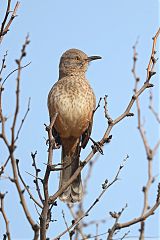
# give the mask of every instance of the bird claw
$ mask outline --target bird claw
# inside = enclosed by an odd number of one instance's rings
[[[52,146],[52,149],[59,149],[60,147],[61,146],[57,143],[56,142],[54,138],[52,138],[51,141],[48,139],[46,140],[46,144],[47,146],[50,145]]]
[[[104,155],[102,147],[103,146],[99,143],[101,142],[96,142],[92,139],[90,138],[94,145],[92,145],[92,149],[94,149],[100,153],[100,154]]]
[[[60,145],[55,142],[54,143],[52,146],[52,149],[58,149],[62,146]]]

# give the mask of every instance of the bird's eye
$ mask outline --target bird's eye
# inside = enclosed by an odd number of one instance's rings
[[[77,55],[76,60],[80,60],[80,59]]]

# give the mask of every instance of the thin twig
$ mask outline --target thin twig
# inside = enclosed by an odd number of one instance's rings
[[[39,198],[41,202],[42,203],[43,203],[43,199],[40,189],[38,180],[42,181],[40,182],[43,183],[43,180],[39,178],[38,173],[39,175],[40,169],[37,168],[36,159],[37,150],[35,153],[31,153],[31,155],[33,162],[32,166],[35,168],[35,172],[36,174],[34,182],[36,186],[36,188]]]
[[[156,201],[152,208],[149,209],[151,210],[149,210],[143,215],[139,217],[133,219],[133,220],[123,223],[118,223],[116,227],[117,230],[120,229],[128,227],[139,222],[142,222],[143,221],[154,214],[155,210],[159,207],[160,203],[160,199],[157,200],[159,201]]]
[[[100,106],[100,104],[102,99],[101,96],[96,107],[93,113],[95,113]]]
[[[107,240],[109,240],[113,239],[113,237],[117,228],[118,221],[124,211],[127,207],[127,203],[125,206],[125,207],[122,208],[121,211],[117,212],[110,212],[111,217],[115,219],[115,221],[111,229],[108,230],[108,235]]]
[[[28,186],[26,184],[21,175],[19,167],[19,161],[17,158],[16,163],[17,167],[18,175],[24,187],[28,193],[30,197],[30,199],[32,199],[36,205],[40,207],[41,209],[42,207],[42,205],[35,199],[30,191]]]
[[[16,102],[15,111],[13,119],[13,121],[11,129],[11,133],[12,137],[11,141],[13,146],[14,146],[15,140],[15,128],[16,124],[19,111],[20,96],[19,92],[20,94],[20,84],[21,68],[21,64],[22,60],[26,55],[26,48],[29,43],[30,43],[29,38],[29,36],[27,36],[24,44],[22,47],[21,54],[20,58],[16,60],[16,62],[18,66],[17,80],[16,93]]]
[[[6,167],[10,159],[10,156],[8,156],[7,160],[5,162],[0,168],[0,178],[2,174],[3,174]]]
[[[9,221],[6,214],[4,207],[4,200],[5,194],[0,192],[0,211],[2,214],[3,218],[5,222],[6,230],[6,235],[8,239],[9,240],[11,240],[11,236],[9,226]]]
[[[155,118],[158,123],[160,123],[160,116],[159,115],[155,110],[153,106],[153,94],[151,90],[150,91],[149,104],[149,108],[155,117]]]
[[[68,224],[66,220],[64,211],[62,209],[62,216],[64,220],[64,222],[66,226],[66,228],[68,232],[70,240],[71,240],[70,231],[68,229]]]
[[[43,179],[32,174],[26,171],[25,170],[26,173],[34,178],[40,180],[43,184]]]
[[[147,76],[146,81],[149,81],[151,77],[156,73],[153,71],[155,64],[157,61],[155,58],[156,48],[157,38],[159,37],[160,33],[160,27],[153,38],[153,43],[151,56],[148,64],[147,71]]]
[[[4,29],[7,19],[9,15],[10,11],[11,0],[8,0],[7,8],[6,11],[5,16],[2,23],[0,33],[0,39],[3,35]]]
[[[16,137],[15,138],[15,143],[18,139],[19,135],[24,123],[27,116],[29,112],[30,108],[30,97],[28,101],[28,106],[25,114],[22,120],[18,130],[17,133]]]
[[[5,17],[2,24],[0,35],[0,43],[1,45],[4,36],[9,30],[9,28],[12,22],[16,16],[17,11],[20,5],[20,1],[19,3],[18,0],[15,6],[11,16],[7,24],[6,23],[8,16],[10,12],[10,6],[11,0],[8,0],[8,4]]]
[[[112,239],[113,235],[117,229],[118,230],[119,230],[123,228],[130,227],[130,226],[140,222],[142,222],[148,218],[148,217],[152,216],[157,208],[159,207],[160,203],[160,183],[158,186],[158,192],[156,201],[152,208],[149,209],[151,210],[146,211],[144,214],[139,217],[133,219],[127,222],[123,223],[118,223],[118,221],[123,211],[121,212],[120,212],[121,214],[119,215],[119,212],[117,216],[115,214],[116,221],[112,228],[112,229],[109,230],[108,240]]]
[[[8,78],[15,72],[19,70],[19,68],[17,68],[15,69],[8,74],[4,80],[3,79],[2,86],[3,86]],[[20,69],[21,69],[25,68],[31,64],[31,62],[29,62],[29,63],[25,65],[20,67]]]
[[[4,69],[6,68],[6,64],[5,63],[7,55],[7,50],[5,54],[4,55],[4,56],[2,60],[2,63],[0,71],[0,83],[2,79],[1,75],[3,70]]]
[[[79,210],[76,214],[73,210],[73,207],[69,204],[67,202],[67,206],[70,211],[71,214],[73,218],[73,222],[74,221],[79,217]],[[76,239],[78,238],[78,234],[80,234],[83,239],[85,239],[85,236],[83,232],[82,231],[82,226],[77,225],[75,229],[76,231],[75,239]]]
[[[108,95],[105,95],[104,100],[104,108],[105,118],[109,119],[108,120],[108,124],[112,123],[113,120],[112,119],[109,114],[108,109],[108,102],[107,101]]]
[[[89,179],[90,179],[94,164],[96,163],[99,158],[99,154],[97,154],[97,155],[93,160],[89,162],[89,166],[86,177],[84,178],[83,185],[83,191],[85,195],[87,192],[87,187]]]

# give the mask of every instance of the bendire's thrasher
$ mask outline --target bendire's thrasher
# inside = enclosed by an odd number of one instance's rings
[[[96,105],[96,101],[94,93],[90,85],[85,76],[89,62],[98,59],[102,58],[98,56],[93,56],[89,57],[83,52],[77,49],[70,49],[63,54],[60,60],[59,69],[59,77],[58,81],[54,84],[49,93],[48,98],[48,105],[50,120],[54,117],[56,112],[58,114],[53,128],[53,135],[57,144],[62,145],[62,165],[63,169],[60,174],[60,182],[59,187],[63,186],[70,178],[74,173],[79,166],[79,162],[80,148],[85,147],[89,139],[90,133],[91,135],[93,116],[94,110]],[[67,202],[76,202],[81,200],[83,193],[81,179],[80,174],[73,182],[60,196],[60,200]]]

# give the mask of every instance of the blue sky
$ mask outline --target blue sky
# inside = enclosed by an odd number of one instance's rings
[[[137,72],[141,79],[140,85],[145,81],[147,64],[151,53],[152,39],[158,28],[158,11],[159,3],[155,0],[135,0],[129,1],[125,0],[117,1],[102,0],[98,1],[85,0],[77,1],[72,0],[64,1],[60,0],[52,1],[22,1],[18,14],[5,38],[0,53],[1,57],[8,49],[8,54],[6,74],[16,67],[15,60],[19,55],[21,47],[28,32],[31,42],[27,50],[27,56],[23,64],[32,61],[31,65],[23,70],[21,85],[21,109],[19,123],[26,110],[28,98],[31,97],[31,108],[18,142],[19,146],[15,154],[20,160],[20,165],[27,183],[31,185],[34,193],[33,179],[24,171],[32,172],[30,152],[37,150],[39,166],[44,170],[44,164],[47,159],[47,150],[45,143],[46,133],[44,129],[44,123],[48,124],[47,96],[50,89],[57,79],[59,59],[62,53],[69,48],[79,48],[89,55],[101,55],[103,60],[93,62],[88,69],[87,76],[98,99],[107,94],[110,115],[114,118],[123,112],[130,99],[134,85],[134,80],[131,72],[133,51],[132,47],[138,36],[139,42],[137,47],[138,55]],[[112,222],[109,216],[108,211],[118,211],[128,202],[128,207],[122,217],[121,222],[126,221],[140,215],[143,205],[143,195],[141,190],[147,179],[147,161],[143,145],[137,129],[137,121],[136,108],[132,107],[135,117],[124,120],[114,127],[112,132],[113,138],[110,144],[105,147],[104,156],[100,157],[94,168],[92,177],[89,183],[85,205],[86,209],[97,196],[101,189],[101,185],[106,178],[112,180],[123,158],[128,154],[129,158],[121,174],[120,181],[113,185],[90,214],[88,219],[97,219],[106,218],[108,222],[100,227],[99,233],[105,232]],[[18,203],[19,201],[14,187],[6,180],[1,180],[0,185],[4,192],[7,187],[8,191],[6,202],[9,214],[11,230],[15,239],[31,239],[32,232]],[[142,115],[145,119],[145,125],[151,147],[155,144],[159,136],[156,122],[148,110],[148,91],[141,95]],[[4,97],[6,115],[13,117],[14,95],[16,73],[7,81]],[[104,117],[102,104],[95,116],[92,137],[97,141],[102,137],[107,125]],[[69,216],[64,203],[58,202],[58,207],[54,213],[54,217],[59,219],[56,223],[52,223],[48,236],[53,237],[61,230],[65,228],[61,212],[63,208]],[[146,222],[146,236],[158,236],[158,215],[156,214]],[[158,108],[158,73],[152,80],[155,86],[154,91],[154,102]],[[153,205],[156,195],[157,180],[150,190],[150,204]],[[50,185],[51,193],[57,189],[58,174],[54,176]],[[153,164],[153,175],[159,175],[158,153]],[[138,236],[139,224],[130,229],[130,236]],[[34,215],[34,220],[38,219],[33,203],[28,200],[30,208]],[[6,149],[2,148],[0,155],[1,163],[6,153]],[[84,159],[90,148],[90,143],[80,158]],[[55,155],[55,163],[60,161],[60,150]],[[3,0],[0,7],[4,11],[6,6]],[[0,230],[0,238],[4,231],[4,224]],[[89,230],[95,234],[95,227]],[[7,167],[7,175],[11,174]],[[3,17],[0,12],[0,20]],[[8,127],[10,122],[9,118]]]

